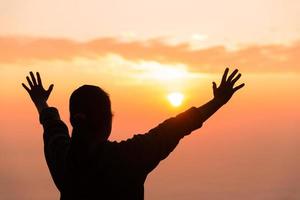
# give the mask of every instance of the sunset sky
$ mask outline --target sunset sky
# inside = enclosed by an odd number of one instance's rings
[[[114,0],[105,1],[93,0],[29,0],[25,1],[9,0],[1,0],[0,20],[0,199],[19,200],[58,199],[59,194],[52,181],[43,156],[42,129],[38,122],[38,115],[30,99],[21,85],[29,71],[39,71],[44,81],[44,85],[55,84],[54,89],[48,103],[58,108],[63,119],[69,126],[68,99],[73,90],[84,84],[93,84],[102,87],[111,95],[114,116],[111,140],[123,140],[139,133],[145,133],[162,121],[183,111],[192,106],[200,106],[212,98],[212,81],[219,81],[225,68],[239,68],[243,75],[241,82],[246,82],[246,87],[234,96],[232,100],[209,120],[203,127],[181,141],[176,150],[149,175],[145,185],[145,200],[193,200],[197,199],[220,200],[229,199],[242,200],[298,200],[300,196],[300,148],[300,21],[299,17],[300,1],[295,0],[209,1],[195,0],[173,1]],[[182,99],[182,104],[173,105],[169,98],[174,96]]]

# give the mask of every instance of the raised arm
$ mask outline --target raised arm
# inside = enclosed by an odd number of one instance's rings
[[[44,151],[47,163],[48,166],[53,179],[58,189],[62,188],[64,176],[64,172],[66,165],[66,159],[70,143],[70,139],[67,126],[60,119],[59,113],[56,108],[48,106],[47,101],[50,95],[53,88],[53,83],[46,91],[43,86],[41,78],[39,73],[37,71],[36,78],[31,71],[29,76],[26,77],[29,87],[23,83],[21,83],[30,96],[39,113],[40,117],[40,122],[43,126],[44,130],[44,136],[43,134],[44,142]]]
[[[162,160],[168,156],[178,144],[181,138],[189,134],[193,131],[201,127],[204,122],[220,108],[229,101],[235,92],[242,88],[246,84],[242,84],[236,87],[234,86],[241,76],[238,72],[238,70],[234,70],[233,73],[228,76],[229,69],[227,68],[224,73],[219,88],[215,82],[213,82],[213,90],[214,98],[210,101],[199,108],[193,107],[186,111],[176,116],[165,121],[149,131],[149,132],[143,135],[136,135],[131,139],[120,143],[125,148],[123,152],[130,154],[128,159],[132,159],[132,162],[136,162],[135,164],[141,168],[149,172]]]
[[[199,116],[198,120],[202,122],[203,123],[219,109],[229,101],[235,92],[244,87],[245,85],[244,83],[239,85],[235,87],[236,82],[241,78],[241,75],[237,69],[235,70],[228,76],[229,69],[227,68],[226,68],[224,73],[220,84],[218,88],[217,85],[214,81],[213,84],[213,92],[214,98],[210,101],[202,106],[198,108],[197,108]]]

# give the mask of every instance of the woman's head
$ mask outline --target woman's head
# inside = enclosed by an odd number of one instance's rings
[[[70,109],[70,121],[74,129],[85,130],[90,133],[96,134],[103,139],[108,139],[111,131],[112,121],[112,117],[111,104],[109,96],[106,92],[99,87],[90,85],[83,85],[77,89],[73,92],[70,98],[69,111]]]

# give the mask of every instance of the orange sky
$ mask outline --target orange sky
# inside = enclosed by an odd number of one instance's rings
[[[193,199],[197,198],[216,199],[228,198],[239,199],[246,194],[249,200],[265,194],[266,189],[272,200],[276,196],[286,197],[291,190],[295,190],[293,194],[299,197],[297,172],[300,165],[298,150],[300,139],[299,135],[300,99],[299,91],[300,87],[300,76],[298,72],[290,73],[257,73],[245,72],[242,79],[247,84],[245,88],[233,98],[231,102],[222,109],[206,123],[203,128],[184,139],[170,157],[159,165],[158,169],[151,173],[146,183],[146,199]],[[63,119],[69,126],[68,117],[68,100],[72,90],[85,83],[99,85],[110,93],[113,105],[114,114],[112,140],[122,140],[138,133],[144,133],[167,118],[176,114],[192,106],[199,106],[212,98],[211,82],[220,78],[222,72],[208,73],[193,72],[186,68],[186,75],[170,77],[166,79],[152,75],[157,68],[145,67],[137,70],[130,65],[138,65],[139,62],[113,58],[104,59],[68,60],[40,60],[30,61],[30,65],[21,62],[1,64],[0,107],[2,114],[0,118],[1,124],[0,128],[1,136],[0,148],[3,155],[0,159],[1,193],[6,198],[19,199],[23,197],[27,199],[50,199],[57,198],[58,194],[51,180],[43,157],[42,144],[42,130],[38,122],[37,113],[21,84],[29,70],[40,71],[46,85],[54,83],[55,87],[48,103],[59,108]],[[185,96],[183,105],[177,108],[171,106],[166,97],[168,93],[173,91],[181,91]],[[257,184],[257,177],[261,177],[269,185]],[[112,61],[108,69],[102,67]],[[162,68],[171,66],[162,64]],[[221,192],[214,194],[214,189]],[[282,188],[287,186],[290,190]]]
[[[238,67],[243,74],[242,80],[247,86],[199,130],[183,140],[170,157],[159,165],[158,169],[151,173],[146,183],[146,200],[172,199],[177,200],[211,199],[216,200],[228,199],[243,200],[262,199],[266,200],[283,199],[295,200],[300,198],[299,186],[300,175],[298,171],[300,164],[299,152],[300,136],[299,120],[300,116],[300,45],[299,41],[300,23],[297,16],[300,6],[299,1],[258,1],[244,2],[232,0],[228,1],[153,1],[149,2],[133,0],[113,1],[44,1],[30,0],[25,2],[4,0],[1,4],[4,9],[0,14],[0,111],[0,199],[53,199],[59,196],[52,182],[43,157],[42,144],[42,130],[38,122],[37,113],[21,84],[29,71],[40,71],[45,85],[56,84],[48,103],[59,108],[62,118],[68,124],[68,100],[72,91],[83,84],[94,84],[103,87],[111,96],[114,114],[112,140],[121,140],[130,137],[134,134],[146,132],[162,121],[192,106],[199,106],[212,98],[212,81],[218,81],[225,67]],[[166,98],[170,92],[181,92],[185,97],[181,106],[172,107]]]

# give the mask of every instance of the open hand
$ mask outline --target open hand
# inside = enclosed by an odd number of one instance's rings
[[[47,102],[47,101],[52,90],[54,86],[52,83],[47,90],[44,89],[42,83],[40,76],[38,72],[36,74],[37,80],[32,72],[31,71],[30,74],[31,80],[28,75],[26,78],[29,86],[29,87],[23,83],[22,84],[22,85],[29,94],[31,98],[40,113],[43,108],[48,107]]]
[[[222,105],[227,103],[233,95],[234,93],[246,85],[244,83],[234,87],[235,83],[240,79],[241,75],[240,72],[239,74],[237,69],[236,69],[227,77],[229,70],[227,67],[224,73],[219,87],[216,86],[218,85],[214,82],[213,81],[213,86],[214,100],[215,100]]]

